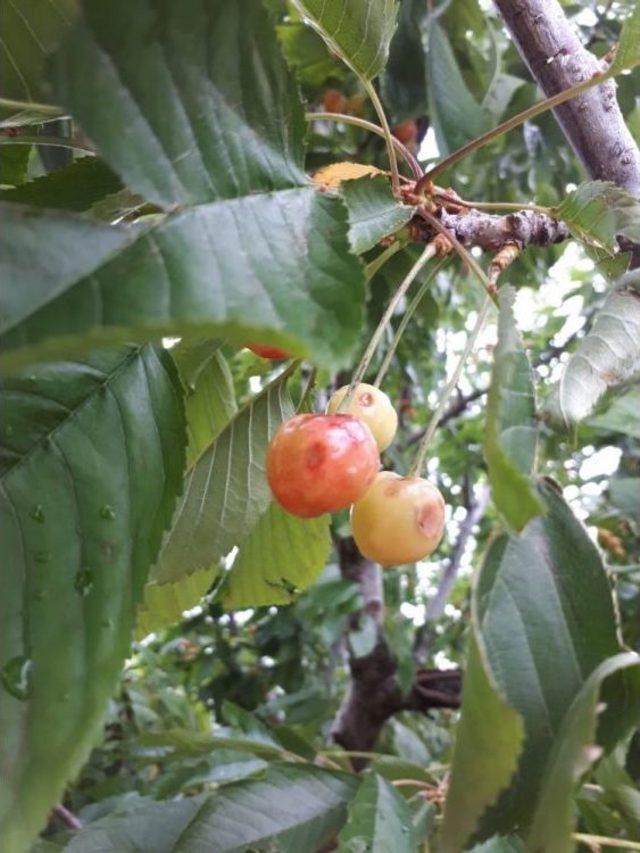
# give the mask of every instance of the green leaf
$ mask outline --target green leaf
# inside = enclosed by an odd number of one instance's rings
[[[56,83],[58,95],[127,186],[160,206],[191,205],[290,188],[304,183],[303,162],[304,114],[295,82],[280,53],[274,29],[262,4],[251,0],[183,0],[179,3],[156,4],[150,0],[94,0],[83,6],[83,13],[56,60]]]
[[[488,130],[491,123],[490,116],[475,99],[466,84],[444,30],[436,21],[431,21],[424,37],[427,48],[427,80],[430,106],[429,113],[435,131],[438,148],[443,156],[460,147],[467,142]]]
[[[545,510],[536,494],[529,477],[535,466],[537,435],[533,374],[516,325],[513,310],[515,291],[510,287],[503,287],[499,294],[498,342],[494,352],[494,362],[488,399],[484,451],[491,483],[494,503],[511,528],[517,531],[522,529],[528,521]]]
[[[172,528],[164,544],[158,562],[153,571],[153,579],[159,583],[173,582],[184,575],[202,569],[215,567],[220,559],[245,540],[269,505],[271,497],[265,474],[265,459],[268,442],[281,422],[293,414],[293,407],[286,390],[286,375],[281,375],[248,403],[200,456],[187,475],[185,490],[180,502]]]
[[[26,180],[29,160],[33,147],[29,144],[24,144],[6,145],[0,144],[0,186],[8,186],[15,187],[21,184]],[[17,191],[15,189],[5,190],[0,189],[0,199],[4,197],[8,193]]]
[[[601,181],[583,183],[575,190],[567,195],[559,206],[553,209],[554,216],[564,221],[576,238],[597,249],[607,251],[611,256],[616,248],[616,236],[623,236],[634,242],[640,241],[640,202],[624,190],[612,183]]]
[[[421,0],[403,0],[400,5],[398,26],[391,42],[388,62],[381,78],[381,88],[385,106],[389,109],[392,120],[396,123],[409,119],[423,116],[428,113],[428,99],[426,79],[425,54],[422,39],[422,30],[427,13],[427,5]]]
[[[77,12],[78,0],[49,0],[44,4],[36,0],[22,0],[2,5],[2,49],[0,53],[0,96],[12,100],[50,102],[52,92],[45,73],[47,57],[59,44]]]
[[[141,639],[152,632],[156,632],[175,623],[180,619],[183,612],[197,605],[212,584],[216,573],[208,568],[183,577],[175,582],[161,585],[155,582],[148,583],[145,587],[143,600],[138,608],[136,620],[136,636]]]
[[[269,846],[285,853],[317,850],[333,837],[344,821],[346,814],[346,806],[353,794],[358,782],[353,776],[309,766],[281,764],[273,764],[264,779],[227,786],[216,795],[207,799],[195,818],[183,832],[175,848],[175,853],[232,853]]]
[[[619,432],[640,439],[640,389],[633,389],[614,400],[607,410],[600,415],[589,418],[586,423],[588,426],[607,431]]]
[[[245,735],[239,735],[232,730],[211,735],[197,731],[182,729],[171,729],[160,732],[149,732],[140,736],[139,743],[142,747],[166,748],[161,757],[169,759],[207,755],[217,749],[227,749],[254,754],[268,759],[281,758],[285,750],[273,738],[258,731]]]
[[[237,409],[232,376],[227,363],[219,348],[219,341],[181,341],[171,352],[187,392],[185,402],[187,421],[187,432],[189,440],[187,455],[187,466],[192,465],[226,426],[236,413]]]
[[[610,482],[609,488],[611,503],[626,515],[635,518],[640,518],[640,478],[636,477],[623,477],[614,477]]]
[[[624,22],[616,52],[610,69],[616,74],[623,70],[632,68],[640,64],[640,1],[636,0],[633,10],[629,16]]]
[[[181,486],[186,438],[180,386],[171,360],[163,350],[149,346],[97,353],[82,362],[56,362],[0,384],[0,524],[3,546],[3,592],[0,604],[0,728],[0,764],[4,769],[0,797],[0,836],[6,853],[23,850],[45,822],[49,809],[59,800],[66,782],[79,770],[93,745],[129,646],[136,606]]]
[[[239,343],[257,338],[278,344],[298,354],[312,353],[324,365],[346,363],[359,338],[364,295],[363,274],[358,260],[350,254],[346,235],[347,213],[341,199],[324,197],[309,187],[202,205],[166,216],[151,217],[150,224],[133,228],[111,227],[71,214],[58,214],[10,204],[0,205],[0,279],[14,282],[12,288],[0,294],[0,350],[16,350],[0,355],[0,363],[7,368],[68,352],[70,348],[86,349],[92,343],[185,334],[225,336]]]
[[[305,25],[296,21],[292,21],[278,26],[277,31],[283,53],[289,64],[295,69],[297,78],[304,84],[311,87],[320,87],[329,79],[341,78],[348,74],[347,69],[333,56],[329,52],[326,45],[318,34]]]
[[[239,550],[229,571],[222,592],[222,604],[229,609],[289,603],[318,577],[326,564],[331,544],[329,532],[330,517],[326,515],[315,519],[301,519],[287,513],[273,500],[240,544]]]
[[[573,794],[578,783],[602,752],[596,745],[596,726],[598,714],[598,704],[602,682],[611,675],[626,668],[640,666],[640,659],[636,653],[623,653],[610,658],[599,665],[583,686],[566,715],[550,756],[544,778],[544,782],[527,840],[528,850],[543,850],[547,853],[570,853],[575,849],[572,835],[574,824]]]
[[[482,819],[482,837],[530,825],[546,776],[546,769],[570,707],[600,663],[620,651],[611,589],[599,552],[554,486],[544,480],[538,487],[548,513],[530,522],[519,537],[501,537],[492,543],[478,579],[474,600],[475,620],[492,674],[505,700],[523,717],[526,738],[515,782]],[[636,721],[639,698],[637,673],[627,676],[623,674],[607,681],[604,697],[607,707],[600,724],[598,742],[609,747]]]
[[[83,157],[62,168],[13,189],[0,191],[0,201],[7,201],[54,209],[64,209],[72,211],[84,211],[109,194],[117,192],[122,186],[120,181],[103,161],[96,157]]]
[[[398,203],[392,193],[388,178],[384,174],[345,181],[341,185],[341,193],[349,212],[349,240],[354,253],[361,254],[374,247],[382,239],[396,232],[410,221],[414,214],[414,207]]]
[[[349,808],[349,817],[338,838],[340,853],[387,853],[392,850],[398,853],[413,853],[417,848],[417,842],[414,836],[411,812],[406,802],[388,781],[377,774],[371,773],[362,782]]]
[[[395,30],[398,5],[397,0],[351,0],[347,3],[342,0],[293,0],[294,6],[303,14],[303,20],[319,32],[331,51],[336,54],[359,75],[368,80],[375,78],[384,68],[387,61],[391,39]]]
[[[553,422],[567,426],[578,422],[590,415],[598,401],[608,388],[614,388],[623,382],[632,381],[640,375],[640,272],[634,271],[623,276],[609,294],[596,315],[591,329],[571,356],[560,379],[546,403],[546,413]]]
[[[456,853],[464,847],[487,807],[493,804],[501,791],[507,787],[516,770],[524,739],[523,719],[505,700],[493,683],[487,663],[480,651],[474,630],[470,639],[463,688],[461,719],[457,726],[450,781],[444,816],[441,840],[441,853]]]

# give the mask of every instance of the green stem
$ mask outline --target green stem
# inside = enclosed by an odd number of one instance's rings
[[[399,193],[399,174],[395,148],[392,135],[383,105],[373,84],[369,79],[361,78],[366,91],[369,96],[377,115],[384,133],[391,174],[391,179],[392,189],[395,195]]]
[[[423,469],[427,452],[442,415],[454,390],[458,384],[462,371],[467,360],[474,348],[482,330],[492,304],[492,299],[488,295],[483,302],[472,330],[469,334],[463,351],[441,395],[420,443],[415,459],[408,476],[420,476]]]
[[[420,188],[416,187],[416,191],[422,191],[427,184],[435,179],[438,175],[447,170],[473,152],[502,135],[545,112],[556,107],[596,86],[600,85],[614,76],[615,72],[606,71],[597,74],[551,97],[538,102],[525,110],[508,119],[486,133],[472,140],[451,154],[425,173]]]
[[[423,207],[419,207],[418,212],[432,227],[449,240],[455,250],[468,266],[484,287],[485,291],[493,301],[497,303],[493,287],[490,282],[487,276],[470,252],[461,244],[455,235],[446,228],[436,217]]]
[[[0,97],[0,109],[14,110],[17,112],[28,112],[37,113],[43,116],[43,119],[48,119],[61,117],[66,114],[60,107],[53,105],[42,104],[34,102],[26,102],[10,99]]]
[[[580,833],[574,833],[572,837],[576,841],[592,846],[604,846],[617,847],[629,851],[629,850],[640,851],[640,842],[629,841],[625,839],[620,839],[603,836]]]
[[[366,265],[365,270],[365,278],[368,283],[381,267],[403,247],[403,242],[396,240],[383,250],[379,255]]]
[[[72,139],[33,135],[22,135],[11,137],[0,136],[0,145],[14,145],[18,144],[55,146],[74,150],[78,150],[94,156],[96,152],[92,149],[77,142]]]
[[[425,247],[422,253],[409,272],[401,282],[396,290],[370,340],[359,364],[354,373],[348,390],[339,407],[338,411],[345,411],[353,398],[356,388],[363,378],[383,335],[386,328],[397,307],[412,283],[422,269],[436,254],[436,247],[430,244]]]
[[[546,207],[526,202],[521,203],[515,202],[481,202],[469,201],[451,196],[436,189],[432,194],[432,198],[437,201],[444,201],[452,204],[461,206],[472,210],[499,211],[503,210],[508,211],[512,210],[517,211],[528,210],[546,215],[552,217],[553,213],[551,208]]]
[[[431,284],[433,279],[446,260],[444,258],[436,264],[420,287],[407,308],[399,324],[392,342],[386,352],[382,363],[373,384],[376,388],[380,386],[388,370],[396,350],[410,320]]]
[[[322,112],[310,112],[306,113],[305,117],[307,121],[323,120],[347,124],[361,128],[379,136],[385,139],[385,133],[382,127],[372,122],[358,117],[345,114],[320,111]],[[410,167],[416,178],[418,179],[422,177],[423,171],[418,161],[403,143],[395,137],[392,136],[392,142],[395,149]]]

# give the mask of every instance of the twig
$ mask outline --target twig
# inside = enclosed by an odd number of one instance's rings
[[[57,804],[52,811],[69,829],[77,830],[82,828],[82,823],[75,815],[62,804]]]

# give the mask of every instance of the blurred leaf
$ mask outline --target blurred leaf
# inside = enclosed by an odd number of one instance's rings
[[[561,204],[553,209],[553,216],[564,221],[576,238],[590,245],[613,254],[616,248],[616,236],[623,236],[634,242],[640,241],[640,201],[614,184],[601,181],[595,181],[582,184],[574,191],[565,196]]]
[[[625,668],[640,666],[640,658],[634,653],[624,653],[610,658],[601,663],[587,680],[568,710],[551,752],[537,806],[527,840],[528,849],[543,850],[547,853],[570,853],[575,849],[572,835],[574,823],[573,795],[577,784],[600,755],[601,750],[595,746],[596,736],[597,707],[602,683],[607,677]]]
[[[510,287],[502,287],[499,294],[500,311],[498,325],[498,342],[495,348],[491,384],[488,399],[484,448],[495,505],[510,526],[517,531],[522,529],[532,518],[545,510],[535,492],[530,477],[535,465],[537,434],[533,374],[516,325],[513,310],[515,291]]]
[[[199,457],[188,472],[184,491],[171,530],[164,543],[158,562],[151,573],[157,583],[174,582],[184,575],[203,569],[216,567],[218,561],[249,536],[270,503],[270,493],[264,469],[268,442],[281,422],[293,414],[293,408],[286,389],[286,376],[281,375],[245,406]]]
[[[481,844],[476,845],[469,849],[469,853],[523,853],[524,849],[524,845],[521,839],[515,836],[508,837],[504,836],[497,836]]]
[[[250,781],[226,787],[205,801],[197,816],[183,832],[174,853],[228,853],[269,846],[285,853],[317,850],[333,837],[344,821],[347,804],[353,796],[358,781],[352,776],[307,765],[283,764],[272,764],[263,780]]]
[[[305,22],[314,27],[326,42],[330,50],[337,55],[358,74],[368,80],[375,78],[385,67],[388,56],[390,43],[396,26],[397,0],[351,0],[348,4],[340,0],[293,0],[295,7],[299,9]]]
[[[417,849],[417,842],[414,836],[411,812],[406,802],[389,782],[375,773],[370,773],[363,781],[349,807],[349,817],[338,838],[340,853],[387,853],[392,850],[396,853],[414,853]]]
[[[145,587],[143,600],[138,608],[136,620],[136,635],[140,640],[152,632],[156,632],[176,622],[180,619],[183,612],[195,606],[213,583],[215,571],[211,569],[205,569],[181,578],[175,582],[161,585],[155,582],[148,583]]]
[[[429,115],[435,131],[439,152],[444,156],[489,129],[490,123],[489,115],[475,99],[465,83],[454,54],[445,32],[435,20],[429,24],[425,37],[427,46],[427,81],[429,96]]]
[[[2,5],[2,31],[3,49],[0,53],[0,97],[8,99],[29,102],[51,102],[50,86],[45,76],[47,57],[59,44],[77,14],[78,0],[49,0],[44,4],[34,0],[23,0]]]
[[[570,425],[580,421],[589,415],[606,390],[640,376],[640,272],[634,271],[623,276],[607,297],[596,315],[591,329],[566,364],[561,378],[553,390],[546,406],[547,415],[558,425]]]
[[[67,782],[85,762],[103,722],[104,712],[129,648],[136,607],[182,483],[185,437],[181,391],[173,365],[164,350],[148,346],[100,352],[83,362],[52,362],[28,375],[17,376],[0,384],[0,527],[2,531],[3,589],[0,604],[0,727],[0,763],[4,769],[0,797],[0,835],[5,851],[23,850],[44,824],[50,809],[60,798]]]
[[[585,422],[588,426],[607,431],[619,432],[640,439],[640,389],[633,389],[614,400],[607,410],[601,414],[590,418]]]
[[[0,191],[0,200],[25,204],[52,209],[64,209],[74,211],[85,211],[98,201],[121,189],[121,182],[103,161],[96,157],[84,157],[74,161],[70,165],[33,180],[13,189]]]
[[[632,518],[640,518],[640,477],[625,477],[614,477],[610,482],[609,489],[611,503],[626,515]]]
[[[640,0],[635,0],[635,4],[631,13],[624,23],[615,55],[612,63],[611,68],[615,73],[628,68],[632,68],[640,63]]]
[[[361,254],[372,248],[383,238],[393,234],[409,222],[414,214],[414,207],[398,203],[392,194],[388,178],[382,174],[344,181],[341,185],[341,193],[349,212],[349,240],[354,253]]]
[[[505,701],[491,681],[487,666],[479,649],[476,637],[472,634],[470,639],[463,686],[462,713],[457,728],[441,841],[441,853],[456,853],[464,847],[486,809],[495,802],[501,791],[506,788],[515,773],[524,738],[523,722],[519,713]]]
[[[230,609],[289,603],[318,577],[326,563],[331,545],[329,533],[330,517],[326,515],[316,519],[304,519],[291,516],[273,500],[240,544],[239,550],[227,575],[221,596],[224,607]]]
[[[253,754],[268,759],[281,758],[284,752],[283,747],[270,736],[258,731],[247,734],[239,734],[231,729],[216,729],[214,734],[185,729],[174,728],[159,732],[149,732],[141,735],[138,740],[139,746],[159,748],[162,758],[173,759],[180,757],[207,755],[218,748]]]
[[[29,160],[32,150],[32,146],[28,144],[15,144],[8,145],[0,143],[0,186],[5,186],[16,187],[26,181]],[[16,189],[0,189],[0,199],[5,198],[7,193],[16,192]]]
[[[345,76],[346,70],[329,52],[326,45],[317,33],[304,24],[297,22],[288,22],[277,27],[277,31],[283,53],[289,64],[295,69],[298,79],[304,84],[318,88],[330,78],[340,78]]]
[[[530,825],[547,777],[549,761],[564,731],[568,711],[599,664],[620,651],[612,594],[600,554],[554,486],[543,481],[538,489],[548,511],[543,517],[532,520],[518,537],[502,537],[492,542],[479,577],[474,600],[475,618],[491,672],[504,698],[523,718],[526,736],[516,779],[512,786],[482,818],[482,837]],[[608,680],[602,696],[607,708],[600,721],[598,742],[608,748],[625,735],[638,716],[639,673],[621,674]]]
[[[381,87],[385,105],[389,110],[392,121],[396,123],[409,119],[425,116],[428,112],[428,99],[426,81],[425,54],[422,39],[422,29],[427,12],[427,5],[421,0],[401,0],[398,25],[391,42],[388,62],[381,79]]]

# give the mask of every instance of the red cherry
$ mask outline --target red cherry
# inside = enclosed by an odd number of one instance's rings
[[[267,478],[274,497],[291,514],[306,518],[313,517],[345,508],[362,497],[375,478],[380,463],[377,445],[369,428],[361,421],[347,414],[326,415],[320,414],[300,414],[281,425],[272,439],[267,452]]]
[[[392,133],[398,140],[406,145],[414,144],[417,140],[418,132],[417,123],[413,120],[407,120],[399,124],[392,128]]]
[[[335,88],[328,88],[323,93],[323,104],[325,111],[332,112],[343,113],[347,103],[347,98],[341,91]]]
[[[290,353],[277,347],[269,345],[256,343],[247,343],[246,347],[259,356],[266,359],[277,360],[286,359],[290,357]]]

